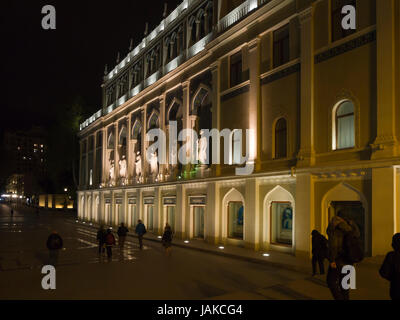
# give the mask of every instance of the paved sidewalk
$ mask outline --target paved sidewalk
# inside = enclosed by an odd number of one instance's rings
[[[209,244],[201,240],[191,240],[187,242],[179,239],[173,239],[173,246],[175,246],[208,253],[267,265],[278,268],[295,271],[311,276],[311,259],[298,258],[293,255],[272,251],[268,252],[262,251],[256,251],[249,249],[233,246],[223,245],[223,249],[218,245]],[[356,265],[357,289],[351,291],[351,299],[362,300],[374,300],[389,299],[389,283],[380,277],[378,271],[384,259],[384,256],[369,258],[365,258],[362,263]],[[315,289],[310,283],[310,281],[303,283],[300,282],[294,283],[291,289],[316,299],[332,299],[326,286],[326,276],[315,276]],[[144,236],[144,242],[148,241],[159,242],[161,247],[161,237],[149,232]],[[86,226],[90,226],[97,229],[100,225],[85,223]],[[128,236],[136,238],[133,229]],[[322,285],[327,289],[321,292]],[[264,254],[269,254],[269,256],[264,256]],[[77,223],[84,223],[80,221]]]

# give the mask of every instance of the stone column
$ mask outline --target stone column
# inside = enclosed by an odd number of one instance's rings
[[[257,250],[259,249],[259,229],[260,221],[259,198],[259,184],[256,178],[246,179],[245,198],[244,225],[244,234],[245,246],[252,249]]]
[[[220,227],[220,201],[219,182],[210,182],[207,187],[207,201],[205,215],[205,220],[204,222],[206,227],[206,231],[205,238],[208,243],[213,244],[218,244],[220,235],[219,233]]]
[[[127,168],[127,172],[126,177],[128,181],[128,184],[132,184],[133,172],[133,164],[135,160],[134,149],[134,145],[131,139],[132,138],[131,133],[132,135],[132,115],[130,114],[128,115],[127,124],[127,133],[126,154]]]
[[[249,99],[249,108],[248,112],[249,116],[249,129],[254,130],[254,136],[250,140],[250,157],[249,162],[255,162],[257,171],[261,168],[261,143],[260,143],[262,135],[261,128],[262,123],[261,108],[260,78],[260,63],[261,59],[260,54],[260,39],[257,38],[249,42],[248,47],[248,57],[250,82]]]
[[[162,202],[161,191],[159,187],[158,186],[155,190],[154,207],[153,218],[154,232],[158,234],[158,235],[162,235],[163,229],[162,221],[163,207]]]
[[[142,177],[144,177],[144,181],[146,180],[147,174],[147,169],[148,165],[147,161],[146,152],[148,144],[146,137],[147,129],[147,105],[143,105],[142,116],[142,131],[143,129],[142,136],[142,148],[141,152],[142,160]]]
[[[186,236],[185,224],[186,218],[186,208],[185,204],[186,198],[186,193],[185,186],[181,184],[179,184],[176,188],[176,197],[175,228],[176,228],[175,233],[178,239],[184,239]]]
[[[115,122],[114,125],[114,165],[115,185],[117,185],[117,183],[119,180],[119,163],[118,165],[119,159],[119,129],[118,122]]]
[[[97,132],[98,132],[97,130],[94,134],[93,145],[93,165],[92,184],[96,189],[98,186],[96,171],[97,165],[96,166],[97,152]]]
[[[391,240],[392,236],[396,231],[397,201],[398,197],[398,189],[396,173],[396,168],[392,167],[385,167],[383,168],[376,168],[372,169],[372,214],[369,215],[372,217],[371,226],[372,224],[372,256],[383,255],[392,250],[391,245]],[[368,242],[368,237],[365,238]]]
[[[108,166],[109,162],[107,158],[108,154],[107,146],[108,132],[107,127],[102,129],[103,134],[102,135],[102,140],[103,138],[102,144],[103,148],[102,149],[102,155],[103,159],[102,164],[103,168],[102,169],[103,174],[102,175],[102,182],[105,186],[108,180]]]
[[[313,17],[314,7],[310,7],[301,13],[300,13],[301,37],[301,116],[301,133],[300,150],[298,154],[298,167],[307,167],[315,164],[314,135],[314,24]]]
[[[396,55],[395,40],[396,34],[395,30],[396,24],[395,15],[396,9],[394,0],[381,0],[376,2],[376,7],[377,21],[376,25],[377,33],[377,123],[377,137],[372,146],[373,150],[372,159],[376,159],[388,157],[394,157],[399,155],[399,146],[396,135],[396,120],[398,117],[395,110],[396,104],[396,69],[396,62],[395,53]]]
[[[165,100],[165,94],[164,94],[159,97],[160,111],[160,120],[159,118],[160,125],[160,129],[165,133],[166,133],[165,116],[166,112],[165,107],[166,109]],[[164,179],[166,169],[166,165],[164,164],[159,164],[159,171],[160,177],[159,181],[161,182],[165,180]],[[167,158],[168,150],[168,145],[166,140],[166,144],[165,149],[166,154],[166,158]],[[166,135],[166,139],[167,141],[167,137]],[[159,156],[159,160],[160,162],[160,158]]]
[[[85,170],[85,175],[84,179],[85,183],[85,189],[87,189],[89,184],[88,178],[89,176],[89,172],[88,174],[89,168],[89,138],[87,138],[85,139],[86,147],[86,153]]]
[[[220,86],[221,82],[220,75],[220,61],[218,60],[211,65],[212,79],[212,128],[220,130]],[[215,175],[220,175],[221,169],[220,165],[212,165],[213,173]],[[216,141],[215,143],[217,146],[217,152],[220,153],[220,141]],[[215,152],[213,152],[213,156],[216,156]],[[212,159],[210,159],[210,163],[212,163]]]
[[[310,235],[315,226],[314,183],[312,175],[308,173],[297,173],[296,200],[294,216],[294,223],[295,233],[294,244],[297,256],[309,258],[311,254],[311,239]]]

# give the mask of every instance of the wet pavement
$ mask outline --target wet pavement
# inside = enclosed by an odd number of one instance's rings
[[[112,262],[103,255],[99,256],[96,240],[96,230],[90,226],[75,222],[75,218],[70,214],[42,210],[38,217],[33,209],[25,208],[16,208],[11,218],[9,206],[0,205],[0,299],[154,299],[158,300],[173,299],[282,299],[294,300],[315,299],[331,299],[330,295],[323,276],[313,277],[300,272],[283,269],[243,260],[230,258],[173,246],[171,257],[167,257],[160,243],[146,240],[144,250],[140,250],[136,238],[127,238],[124,251],[114,246]],[[47,237],[54,230],[58,231],[64,241],[65,250],[60,252],[59,261],[56,271],[56,290],[47,291],[42,289],[41,284],[42,279],[41,268],[48,263],[48,252],[46,248]]]

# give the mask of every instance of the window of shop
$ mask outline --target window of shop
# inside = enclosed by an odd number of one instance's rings
[[[173,231],[175,230],[175,206],[167,206],[167,210],[166,223],[168,223]]]
[[[293,239],[293,210],[292,206],[290,202],[272,202],[271,207],[271,242],[275,244],[286,245],[291,246]]]
[[[193,208],[194,220],[194,237],[197,238],[204,238],[204,215],[205,207],[203,206],[196,206]]]
[[[229,202],[228,207],[228,237],[230,238],[239,239],[243,239],[244,214],[244,207],[242,202]]]

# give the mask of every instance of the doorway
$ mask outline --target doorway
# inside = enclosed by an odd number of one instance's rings
[[[205,206],[194,206],[193,209],[193,237],[195,238],[204,239],[204,220]]]

